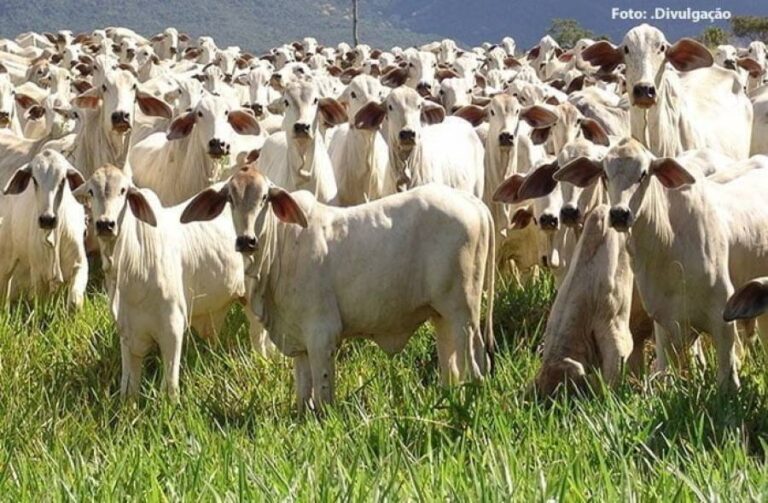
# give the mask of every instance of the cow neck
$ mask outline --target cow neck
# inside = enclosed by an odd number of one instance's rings
[[[636,260],[638,251],[640,255],[654,249],[656,253],[663,252],[671,246],[674,235],[669,217],[669,203],[670,191],[664,188],[654,176],[647,182],[648,186],[630,232],[628,244]]]
[[[345,145],[345,149],[341,165],[344,169],[339,173],[340,179],[339,186],[343,187],[344,195],[348,198],[349,194],[355,192],[358,188],[363,187],[365,191],[361,200],[355,195],[354,200],[344,202],[355,204],[366,202],[371,199],[375,172],[375,145],[377,132],[373,130],[362,130],[350,126],[348,133],[349,137]]]
[[[312,186],[316,179],[315,165],[317,156],[320,155],[319,150],[324,148],[324,144],[319,131],[315,128],[312,139],[308,142],[305,149],[300,149],[298,142],[294,139],[291,133],[286,133],[287,142],[288,146],[287,151],[287,166],[289,174],[297,190],[306,189],[314,193],[316,187]]]
[[[252,312],[269,331],[271,320],[268,306],[274,305],[271,286],[278,281],[280,274],[280,241],[278,237],[278,232],[282,231],[281,226],[290,225],[280,223],[270,207],[266,205],[259,216],[255,225],[256,229],[261,227],[261,232],[256,236],[259,246],[254,254],[245,258],[245,275],[253,279],[250,302]],[[263,225],[258,221],[263,219]]]

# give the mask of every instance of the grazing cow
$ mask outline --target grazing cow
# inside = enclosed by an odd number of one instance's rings
[[[768,211],[761,200],[761,194],[768,189],[768,158],[758,156],[743,162],[753,169],[728,168],[745,173],[726,183],[705,179],[699,170],[687,170],[688,160],[700,154],[695,150],[676,158],[656,158],[638,142],[632,139],[625,139],[610,149],[601,163],[582,157],[561,168],[554,178],[586,187],[604,175],[611,206],[609,220],[612,227],[621,232],[631,232],[627,247],[632,257],[637,287],[644,305],[655,324],[658,370],[666,370],[669,358],[679,359],[685,354],[684,347],[694,339],[694,331],[708,333],[714,338],[718,359],[718,381],[722,385],[736,388],[739,384],[735,324],[723,321],[722,313],[727,300],[733,292],[733,284],[741,284],[751,278],[768,274]]]
[[[636,375],[642,373],[644,341],[651,335],[652,325],[642,311],[642,306],[633,295],[633,276],[625,235],[609,229],[609,205],[600,205],[593,210],[587,218],[566,276],[559,288],[548,318],[544,334],[542,365],[535,379],[537,392],[550,396],[560,384],[582,385],[590,372],[599,369],[605,382],[610,385],[618,383],[623,365],[628,364],[632,373]]]
[[[171,124],[167,132],[155,132],[132,147],[129,154],[129,163],[133,171],[133,179],[137,186],[152,189],[164,205],[175,205],[191,197],[203,189],[227,176],[230,169],[237,164],[238,159],[263,145],[259,126],[255,118],[245,109],[233,109],[225,99],[211,95],[202,98],[193,109],[176,118]]]
[[[230,202],[238,236],[236,245],[248,262],[245,273],[255,279],[251,308],[265,325],[273,342],[284,354],[293,357],[299,412],[313,399],[316,408],[333,401],[335,385],[335,352],[343,339],[355,337],[370,338],[389,354],[401,351],[417,327],[430,318],[435,323],[442,382],[449,383],[468,378],[481,378],[487,371],[487,355],[492,354],[493,340],[491,317],[494,274],[492,217],[479,199],[436,184],[350,208],[325,207],[306,191],[290,193],[273,184],[256,169],[245,169],[234,175],[222,190],[208,189],[195,198],[182,215],[183,222],[215,218]],[[480,330],[480,306],[484,287],[489,294],[489,314],[484,339]]]
[[[139,391],[143,358],[155,345],[159,346],[164,366],[164,388],[172,399],[178,398],[180,360],[184,332],[188,325],[203,337],[214,338],[222,326],[230,306],[246,297],[243,262],[232,246],[235,235],[230,218],[226,213],[208,222],[185,226],[179,224],[181,207],[163,208],[151,191],[137,189],[120,169],[107,165],[96,170],[89,180],[75,191],[75,197],[90,203],[101,255],[111,310],[120,338],[122,362],[121,396],[134,397]]]
[[[598,42],[583,51],[583,59],[608,71],[623,63],[626,67],[626,78],[630,101],[630,123],[632,137],[646,145],[656,156],[676,156],[685,151],[698,148],[714,148],[735,159],[748,158],[753,110],[736,74],[726,69],[712,66],[713,58],[708,49],[692,39],[682,39],[672,45],[668,42],[661,31],[648,25],[644,24],[629,30],[618,48],[605,41]]]
[[[265,141],[260,158],[260,165],[267,176],[277,184],[290,190],[306,189],[310,191],[321,201],[327,203],[336,203],[338,191],[330,158],[320,130],[320,121],[333,125],[341,124],[347,120],[345,109],[334,98],[321,98],[315,85],[311,82],[297,81],[287,87],[281,99],[272,105],[273,113],[284,113],[282,131],[272,135]]]
[[[445,110],[439,105],[425,99],[409,87],[402,86],[393,90],[383,103],[372,102],[365,106],[355,116],[355,127],[371,129],[378,128],[386,117],[386,138],[389,149],[389,166],[399,191],[430,183],[440,183],[473,194],[479,198],[483,197],[484,182],[483,167],[483,146],[477,134],[467,121],[454,117],[445,118]]]
[[[86,228],[85,214],[83,209],[72,196],[72,191],[85,182],[79,172],[60,154],[51,150],[44,150],[27,164],[16,171],[5,186],[4,195],[0,200],[0,300],[8,301],[25,294],[43,297],[50,295],[62,287],[66,288],[68,304],[74,308],[82,308],[88,275],[88,264],[83,240]]]
[[[340,125],[333,134],[329,147],[329,153],[334,170],[338,193],[338,203],[342,206],[350,206],[377,199],[396,192],[395,181],[387,165],[389,159],[387,145],[381,134],[375,130],[354,127],[354,118],[359,110],[372,101],[378,102],[384,98],[384,91],[379,81],[369,75],[358,75],[348,85],[339,100],[346,107],[350,120],[347,124]]]
[[[106,70],[100,84],[73,99],[73,104],[85,111],[82,127],[77,135],[72,156],[73,163],[87,179],[99,167],[105,164],[125,165],[130,142],[130,134],[135,118],[135,105],[138,104],[143,113],[150,116],[157,116],[170,119],[172,115],[171,107],[161,100],[139,90],[135,77],[129,72],[122,70]]]

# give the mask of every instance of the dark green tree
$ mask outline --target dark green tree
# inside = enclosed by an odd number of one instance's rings
[[[729,34],[725,29],[714,26],[709,26],[702,31],[698,38],[699,41],[710,48],[718,47],[717,46],[729,43]]]
[[[741,38],[746,38],[752,40],[761,40],[768,43],[768,17],[754,16],[735,16],[731,18],[731,24],[734,35]]]
[[[596,33],[581,26],[577,20],[572,19],[553,18],[550,26],[546,32],[551,36],[564,48],[570,48],[574,46],[579,39],[585,38],[589,38],[593,39],[597,38]]]

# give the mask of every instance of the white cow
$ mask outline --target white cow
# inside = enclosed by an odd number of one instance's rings
[[[493,236],[491,216],[480,200],[449,188],[432,185],[351,208],[335,208],[322,205],[306,190],[291,194],[273,184],[256,169],[238,172],[222,190],[206,190],[191,202],[182,216],[182,221],[207,220],[219,214],[229,201],[238,235],[236,245],[249,262],[245,273],[256,280],[250,308],[264,323],[274,344],[285,354],[294,358],[298,407],[301,413],[312,398],[316,408],[333,401],[335,385],[335,352],[344,338],[369,337],[389,354],[401,351],[418,326],[430,318],[435,323],[442,382],[449,383],[468,378],[481,378],[487,371],[487,357],[493,350],[492,322],[489,315],[484,339],[480,327],[480,305],[484,288],[489,294],[489,314],[493,304]]]

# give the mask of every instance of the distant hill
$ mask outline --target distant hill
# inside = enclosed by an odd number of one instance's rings
[[[351,0],[217,0],[1,0],[0,5],[0,36],[11,37],[27,30],[48,31],[67,28],[77,32],[112,25],[127,26],[149,36],[173,25],[195,36],[212,35],[220,46],[237,45],[256,52],[308,35],[316,36],[322,43],[331,44],[351,39]],[[629,2],[585,0],[570,2],[554,0],[360,0],[361,40],[376,46],[411,45],[446,37],[454,38],[465,45],[474,45],[486,41],[496,41],[505,35],[512,35],[523,48],[530,47],[544,34],[553,17],[577,19],[587,28],[617,40],[638,21],[611,20],[611,7]],[[695,5],[696,9],[728,8],[735,14],[768,15],[768,2],[755,0],[697,1],[666,0],[663,4],[674,9]],[[662,28],[670,39],[699,34],[708,22],[664,21],[652,23]],[[637,9],[640,2],[630,2]]]

